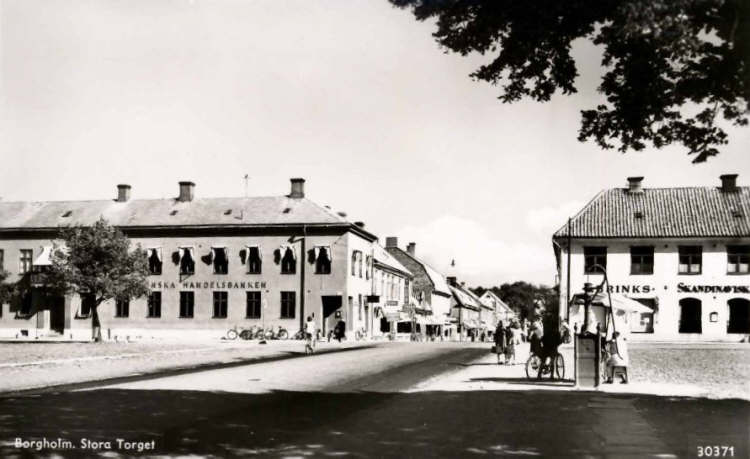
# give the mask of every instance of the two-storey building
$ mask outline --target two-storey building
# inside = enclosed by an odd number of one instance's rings
[[[750,188],[736,186],[737,175],[722,175],[720,187],[642,188],[642,177],[630,177],[626,188],[615,188],[602,191],[553,235],[553,243],[560,280],[560,317],[574,327],[583,323],[583,308],[568,303],[575,293],[580,292],[585,282],[600,283],[605,272],[612,292],[638,300],[652,311],[634,313],[628,320],[630,332],[645,340],[722,340],[739,341],[747,338],[750,333]]]
[[[131,199],[131,186],[119,185],[116,199],[87,201],[30,202],[0,202],[0,267],[10,272],[10,281],[26,283],[27,291],[13,303],[0,305],[0,337],[56,334],[75,339],[91,337],[90,303],[74,294],[54,299],[45,295],[29,281],[35,265],[49,264],[49,254],[59,227],[67,225],[91,225],[101,217],[124,232],[133,244],[138,244],[148,253],[150,296],[123,302],[108,302],[99,307],[103,339],[191,336],[219,337],[235,326],[285,327],[291,335],[300,329],[307,315],[314,315],[317,323],[325,332],[339,316],[346,320],[348,332],[366,326],[366,297],[371,293],[370,266],[375,236],[336,213],[305,198],[303,179],[291,179],[291,194],[284,196],[237,198],[195,198],[195,184],[180,181],[179,196],[171,199]]]

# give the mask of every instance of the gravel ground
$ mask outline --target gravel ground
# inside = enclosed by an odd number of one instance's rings
[[[654,347],[646,345],[631,346],[629,376],[632,382],[642,382],[672,384],[678,385],[687,383],[701,387],[717,398],[733,397],[744,394],[745,399],[750,395],[750,347],[745,343],[731,346],[715,346],[698,348],[693,345],[687,345],[683,348],[672,345]]]

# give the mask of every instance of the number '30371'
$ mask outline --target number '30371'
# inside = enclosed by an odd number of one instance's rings
[[[734,457],[734,446],[727,446],[709,445],[707,446],[697,446],[697,457]]]

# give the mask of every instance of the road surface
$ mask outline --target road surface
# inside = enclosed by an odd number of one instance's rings
[[[716,400],[555,390],[496,391],[413,391],[420,385],[476,364],[487,353],[486,346],[451,343],[385,343],[366,348],[130,382],[109,386],[0,398],[0,455],[111,455],[150,454],[169,455],[291,457],[459,457],[492,455],[510,457],[697,457],[698,445],[732,446],[734,457],[747,457],[750,404],[739,400]],[[35,440],[56,447],[37,452]],[[498,369],[483,362],[489,375]]]

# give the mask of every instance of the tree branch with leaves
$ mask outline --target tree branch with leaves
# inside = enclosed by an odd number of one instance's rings
[[[649,143],[657,148],[682,143],[697,164],[719,153],[718,147],[728,143],[728,135],[719,124],[719,118],[734,126],[747,126],[750,98],[750,3],[745,0],[606,0],[572,1],[539,0],[522,2],[507,0],[389,0],[394,6],[411,9],[417,20],[436,19],[437,30],[432,34],[441,47],[464,56],[471,53],[492,54],[493,58],[469,76],[501,87],[500,101],[508,104],[527,97],[545,103],[558,91],[566,95],[576,93],[577,65],[571,54],[574,40],[588,40],[602,48],[604,74],[597,89],[606,99],[594,108],[583,110],[578,139],[582,141],[592,139],[603,149],[617,148],[621,152],[644,150]]]

